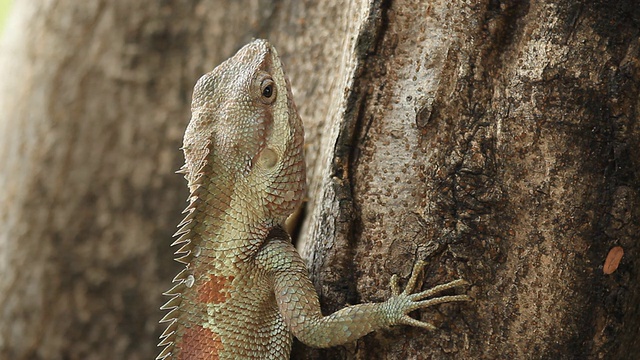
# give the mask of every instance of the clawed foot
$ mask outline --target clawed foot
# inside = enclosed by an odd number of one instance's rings
[[[398,275],[393,275],[391,279],[391,288],[393,296],[387,302],[389,308],[392,325],[401,324],[419,327],[434,330],[435,326],[427,322],[420,321],[410,317],[407,314],[417,309],[424,308],[443,303],[461,301],[471,301],[470,297],[466,295],[454,295],[437,297],[425,300],[425,298],[446,290],[460,286],[468,285],[468,282],[462,279],[458,279],[444,284],[438,285],[432,288],[418,293],[413,293],[419,277],[427,263],[421,260],[415,264],[410,278],[404,290],[400,293],[399,280]]]

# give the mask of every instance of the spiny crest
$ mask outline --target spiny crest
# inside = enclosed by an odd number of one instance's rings
[[[159,323],[169,323],[160,337],[159,347],[164,347],[155,360],[165,359],[171,356],[175,345],[177,324],[178,310],[182,302],[181,296],[187,285],[186,285],[188,274],[187,268],[193,258],[192,254],[194,246],[191,236],[192,234],[191,230],[196,223],[195,218],[198,212],[199,205],[203,202],[202,197],[202,193],[206,190],[201,182],[204,174],[208,169],[208,162],[205,155],[205,159],[201,162],[194,179],[195,188],[190,195],[189,200],[189,204],[182,213],[186,215],[182,221],[178,224],[178,231],[172,236],[177,238],[170,246],[179,246],[178,250],[173,253],[177,256],[174,260],[186,265],[184,269],[176,275],[172,281],[173,287],[162,294],[171,298],[159,309],[168,311]],[[177,172],[187,174],[191,171],[184,166]],[[207,156],[210,152],[211,143],[208,143],[206,148]]]

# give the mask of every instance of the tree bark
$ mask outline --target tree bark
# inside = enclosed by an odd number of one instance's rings
[[[215,1],[59,1],[17,3],[3,48],[0,89],[0,297],[0,358],[53,359],[152,358],[156,353],[162,295],[179,266],[171,260],[171,236],[188,192],[180,176],[172,174],[183,162],[178,148],[189,116],[190,93],[196,80],[254,37],[270,39],[283,59],[306,130],[309,191],[296,239],[308,262],[326,314],[351,303],[386,300],[389,280],[394,272],[407,279],[414,262],[425,258],[430,264],[424,277],[425,288],[460,277],[470,280],[471,303],[441,305],[414,315],[439,327],[433,332],[406,327],[376,332],[348,346],[316,351],[297,343],[293,359],[550,359],[633,359],[640,356],[639,236],[640,230],[640,161],[634,150],[639,148],[640,10],[634,1],[603,2],[389,1]],[[611,256],[625,252],[619,264]]]
[[[393,272],[408,278],[412,263],[422,258],[432,262],[425,279],[429,286],[462,276],[471,281],[472,304],[447,304],[420,314],[422,319],[434,321],[440,329],[430,335],[419,329],[402,328],[372,334],[351,347],[321,351],[305,358],[416,359],[441,358],[474,359],[518,358],[553,359],[639,358],[640,315],[638,281],[639,160],[632,152],[639,146],[638,103],[639,58],[638,23],[640,12],[634,2],[603,3],[555,2],[427,2],[373,2],[363,17],[351,49],[353,72],[337,120],[329,131],[328,160],[321,161],[311,187],[308,227],[301,234],[309,234],[307,253],[327,313],[350,302],[381,301],[389,295],[386,285]],[[602,270],[609,251],[619,246],[626,253],[616,271],[608,275]]]

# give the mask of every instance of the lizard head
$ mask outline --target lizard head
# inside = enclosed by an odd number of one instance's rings
[[[185,172],[192,193],[200,186],[207,187],[213,195],[219,194],[231,206],[240,206],[254,213],[254,218],[276,224],[282,223],[301,201],[305,185],[305,172],[302,148],[304,139],[302,123],[292,98],[290,87],[275,48],[264,40],[255,40],[242,48],[232,57],[199,79],[194,89],[192,105],[192,117],[184,136]]]

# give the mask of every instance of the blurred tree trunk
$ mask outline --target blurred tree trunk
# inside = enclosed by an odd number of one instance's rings
[[[350,303],[382,300],[389,296],[388,283],[393,272],[406,278],[415,260],[428,259],[425,288],[461,276],[471,281],[472,304],[445,304],[416,315],[439,326],[435,332],[403,327],[377,332],[352,345],[317,351],[297,344],[294,359],[494,359],[498,358],[567,359],[634,359],[640,356],[639,236],[640,232],[640,158],[633,153],[640,147],[640,10],[634,1],[603,2],[391,1],[316,2],[306,1],[91,1],[18,2],[3,50],[0,89],[0,324],[0,357],[12,359],[141,359],[155,356],[161,295],[178,268],[171,260],[170,237],[186,199],[186,185],[173,171],[183,162],[178,149],[188,117],[191,89],[196,79],[254,37],[269,38],[283,58],[306,129],[309,167],[309,198],[298,236],[327,313]],[[603,263],[614,246],[625,251],[620,265]]]
[[[223,43],[228,28],[236,29],[252,19],[259,6],[247,7],[228,18],[207,6],[178,2],[136,1],[17,1],[3,48],[0,100],[0,271],[0,359],[149,359],[156,356],[163,295],[178,270],[169,245],[188,193],[183,179],[174,173],[183,163],[179,148],[188,118],[191,90],[198,77],[230,54],[241,41],[251,38],[248,28],[242,39]]]

